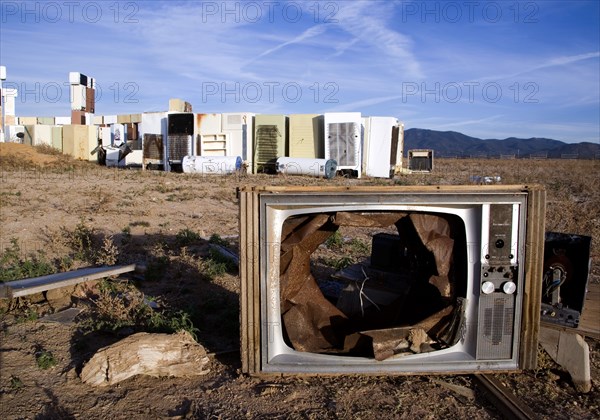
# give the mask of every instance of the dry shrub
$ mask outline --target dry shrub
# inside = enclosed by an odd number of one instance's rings
[[[112,235],[104,238],[102,246],[96,253],[96,265],[104,265],[111,266],[116,264],[119,255],[119,251],[116,245],[114,244]]]
[[[98,265],[116,265],[119,254],[119,249],[115,244],[112,236],[104,237],[96,233],[94,229],[88,226],[82,221],[72,230],[62,227],[60,237],[62,244],[71,250],[72,257],[77,260],[91,264]]]
[[[151,308],[145,304],[143,294],[130,285],[125,283],[115,283],[104,280],[99,285],[99,291],[97,296],[92,299],[92,309],[90,317],[84,323],[87,328],[91,330],[100,330],[115,331],[121,328],[134,326],[143,323],[144,319],[148,318],[151,312]]]

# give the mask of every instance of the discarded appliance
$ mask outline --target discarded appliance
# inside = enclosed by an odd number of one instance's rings
[[[403,133],[402,126],[395,117],[363,117],[363,154],[362,158],[364,174],[371,177],[392,178],[395,174],[401,170],[403,139],[400,133]]]
[[[52,146],[52,126],[48,125],[41,125],[38,124],[34,125],[28,125],[24,126],[24,131],[25,135],[24,140],[24,144],[35,146],[38,145],[47,145]]]
[[[37,121],[36,124],[41,125],[54,125],[55,123],[55,118],[53,117],[37,117]]]
[[[7,128],[9,142],[21,143],[23,140],[25,136],[25,127],[21,125],[8,125]],[[18,135],[21,134],[21,136]]]
[[[575,328],[578,326],[584,303],[588,282],[590,269],[591,237],[586,236],[553,232],[546,232],[545,240],[543,286],[542,292],[541,321]]]
[[[206,175],[220,175],[231,174],[242,170],[242,159],[238,156],[234,157],[222,156],[185,156],[182,161],[182,168],[184,173],[190,173]]]
[[[302,158],[319,159],[324,157],[323,120],[323,116],[318,114],[292,114],[288,116],[289,120],[289,156]]]
[[[126,141],[126,137],[125,126],[124,124],[117,123],[110,125],[111,135],[111,145],[119,146],[122,142]]]
[[[165,165],[165,170],[169,171],[173,170],[177,171],[181,171],[181,165],[184,157],[193,154],[194,115],[194,113],[167,113],[167,133],[166,154],[164,163]]]
[[[315,159],[291,157],[279,157],[276,162],[276,168],[278,173],[293,175],[301,175],[319,177],[330,179],[335,177],[337,169],[337,164],[335,160],[331,159]]]
[[[71,117],[69,116],[59,116],[55,117],[55,124],[58,125],[62,126],[63,125],[70,125],[71,123]]]
[[[230,148],[228,134],[221,131],[222,123],[222,114],[195,114],[195,137],[196,141],[195,148],[196,154],[200,156],[219,156],[223,157],[228,155]]]
[[[106,115],[103,117],[104,123],[104,124],[108,125],[117,124],[118,122],[118,116],[116,115]]]
[[[173,98],[169,99],[169,112],[173,112],[190,113],[192,112],[192,105],[189,103],[183,100],[176,98]]]
[[[69,72],[69,81],[70,99],[72,114],[72,124],[93,125],[94,123],[95,101],[95,95],[96,83],[94,79],[78,72]],[[79,114],[79,112],[83,112],[85,114]]]
[[[18,117],[18,124],[23,126],[28,125],[36,125],[37,123],[37,117]]]
[[[229,147],[228,136],[224,133],[218,133],[216,134],[202,134],[198,135],[197,140],[197,144],[196,149],[200,156],[204,156],[206,157],[213,156],[217,156],[222,157],[227,156],[227,151]]]
[[[470,181],[475,184],[497,184],[501,183],[501,179],[502,180],[500,176],[487,176],[474,175],[470,176]]]
[[[408,151],[408,167],[409,171],[414,172],[433,172],[433,163],[434,151],[430,149],[414,149]]]
[[[101,143],[103,147],[107,147],[112,145],[112,137],[111,128],[109,127],[100,127],[99,130],[99,137],[101,141]]]
[[[216,113],[204,114],[206,113],[196,113],[195,116],[195,131],[196,135],[201,134],[214,134],[222,132],[222,114]]]
[[[129,167],[134,167],[141,168],[143,164],[143,150],[136,149],[132,149],[130,153],[126,155],[125,160],[126,166]]]
[[[86,104],[87,98],[86,96],[87,90],[86,86],[80,85],[70,85],[70,91],[71,111],[86,111]]]
[[[385,374],[460,373],[528,369],[536,367],[540,312],[544,233],[545,191],[539,186],[331,187],[247,187],[239,190],[240,204],[241,348],[242,370],[250,374],[293,373],[370,373]],[[322,256],[325,241],[337,230],[373,239],[372,251],[341,272],[333,273]]]
[[[52,133],[52,147],[62,152],[63,148],[63,139],[62,126],[53,126],[51,127]]]
[[[65,125],[63,128],[63,153],[73,156],[76,159],[91,161],[97,160],[96,154],[91,153],[99,146],[98,139],[97,128],[94,126],[80,125]]]
[[[3,103],[0,107],[4,105],[4,117],[6,117],[6,121],[5,125],[15,125],[15,120],[16,110],[15,103],[18,96],[18,89],[14,88],[9,88],[5,86],[3,90],[1,90],[0,94],[2,97]]]
[[[141,114],[140,133],[142,140],[143,157],[142,168],[145,169],[149,168],[164,169],[165,140],[167,136],[167,112],[151,112]]]
[[[245,170],[249,172],[252,171],[253,165],[253,126],[254,113],[243,112],[245,113],[223,113],[221,119],[222,127],[221,132],[228,135],[230,148],[228,153],[232,156],[240,156],[244,162]]]
[[[105,148],[106,157],[105,159],[107,167],[124,167],[127,165],[126,158],[132,151],[126,143],[122,143],[118,146],[110,146]]]
[[[349,173],[359,178],[361,177],[362,167],[361,140],[361,116],[360,112],[344,112],[340,113],[324,113],[324,157],[327,159],[334,159],[338,165],[338,171]]]
[[[117,115],[117,123],[120,124],[126,124],[131,123],[131,114],[119,114],[121,115]]]
[[[253,173],[266,172],[275,172],[275,162],[279,156],[286,156],[287,138],[287,117],[284,115],[273,115],[261,114],[255,116],[254,147]]]

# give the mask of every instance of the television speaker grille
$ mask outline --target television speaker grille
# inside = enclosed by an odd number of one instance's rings
[[[514,310],[515,308],[514,295],[507,295],[503,293],[490,293],[492,294],[480,296],[479,318],[477,340],[477,348],[476,359],[481,360],[508,359],[512,358],[512,349],[514,342]]]

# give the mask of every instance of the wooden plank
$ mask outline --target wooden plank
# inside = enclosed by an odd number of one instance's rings
[[[249,345],[248,296],[248,246],[249,244],[247,231],[248,227],[247,202],[249,193],[241,193],[238,191],[240,203],[240,255],[240,280],[241,284],[240,297],[240,307],[241,311],[240,316],[241,354],[242,372],[249,373]]]
[[[588,284],[588,288],[579,325],[577,329],[581,334],[594,337],[600,339],[600,284]]]
[[[252,253],[251,257],[252,261],[251,285],[252,289],[250,293],[252,301],[252,325],[253,365],[253,372],[257,372],[261,370],[261,328],[260,305],[260,238],[260,199],[258,194],[253,194],[251,202],[252,219],[251,223],[252,231]]]
[[[73,285],[84,282],[133,271],[137,268],[135,264],[131,264],[124,266],[96,267],[86,268],[69,272],[59,273],[45,276],[8,282],[0,285],[0,298],[13,298],[25,296],[50,290]]]
[[[543,276],[543,264],[545,225],[545,191],[541,188],[535,187],[530,189],[530,193],[528,197],[526,245],[525,278],[525,283],[521,327],[521,341],[519,363],[520,369],[534,369],[537,364],[537,358],[538,338],[540,323],[541,291],[542,285],[540,280]]]
[[[432,186],[325,186],[245,186],[240,188],[240,191],[253,191],[261,193],[265,192],[276,193],[341,193],[345,192],[358,193],[367,193],[436,193],[469,192],[476,194],[480,192],[515,193],[531,190],[538,190],[543,188],[537,185],[531,185],[454,185]]]

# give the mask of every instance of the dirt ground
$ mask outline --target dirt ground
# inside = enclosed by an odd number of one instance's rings
[[[201,261],[207,254],[209,237],[217,234],[233,248],[237,247],[238,225],[238,205],[235,187],[254,185],[407,185],[466,184],[472,175],[502,176],[502,183],[542,183],[548,189],[547,230],[589,235],[593,237],[591,282],[599,283],[600,191],[597,186],[600,161],[560,161],[438,160],[433,174],[403,175],[394,180],[357,180],[338,177],[332,180],[266,175],[239,175],[207,177],[151,171],[110,169],[37,152],[25,146],[0,144],[0,251],[10,247],[12,238],[17,238],[23,258],[34,253],[54,262],[70,254],[69,269],[85,265],[60,239],[80,226],[86,226],[96,240],[110,238],[117,251],[117,264],[135,263],[157,268],[152,277],[122,277],[161,306],[188,310],[197,329],[197,340],[210,353],[209,374],[190,378],[157,378],[138,376],[112,386],[94,387],[84,384],[79,377],[82,366],[98,349],[134,332],[126,328],[112,334],[82,331],[82,318],[91,307],[85,302],[94,286],[6,302],[0,308],[0,417],[4,419],[135,418],[308,418],[312,419],[343,418],[503,418],[468,375],[446,376],[351,376],[319,377],[286,376],[261,379],[240,374],[238,316],[239,280],[234,269],[208,278]],[[576,391],[567,373],[540,350],[538,370],[494,375],[542,418],[600,419],[600,341],[589,338],[593,390],[585,395]],[[49,322],[43,317],[68,307],[82,309],[81,315],[70,322]],[[44,370],[35,359],[43,350],[51,353],[57,365]],[[185,242],[181,232],[198,234]]]

